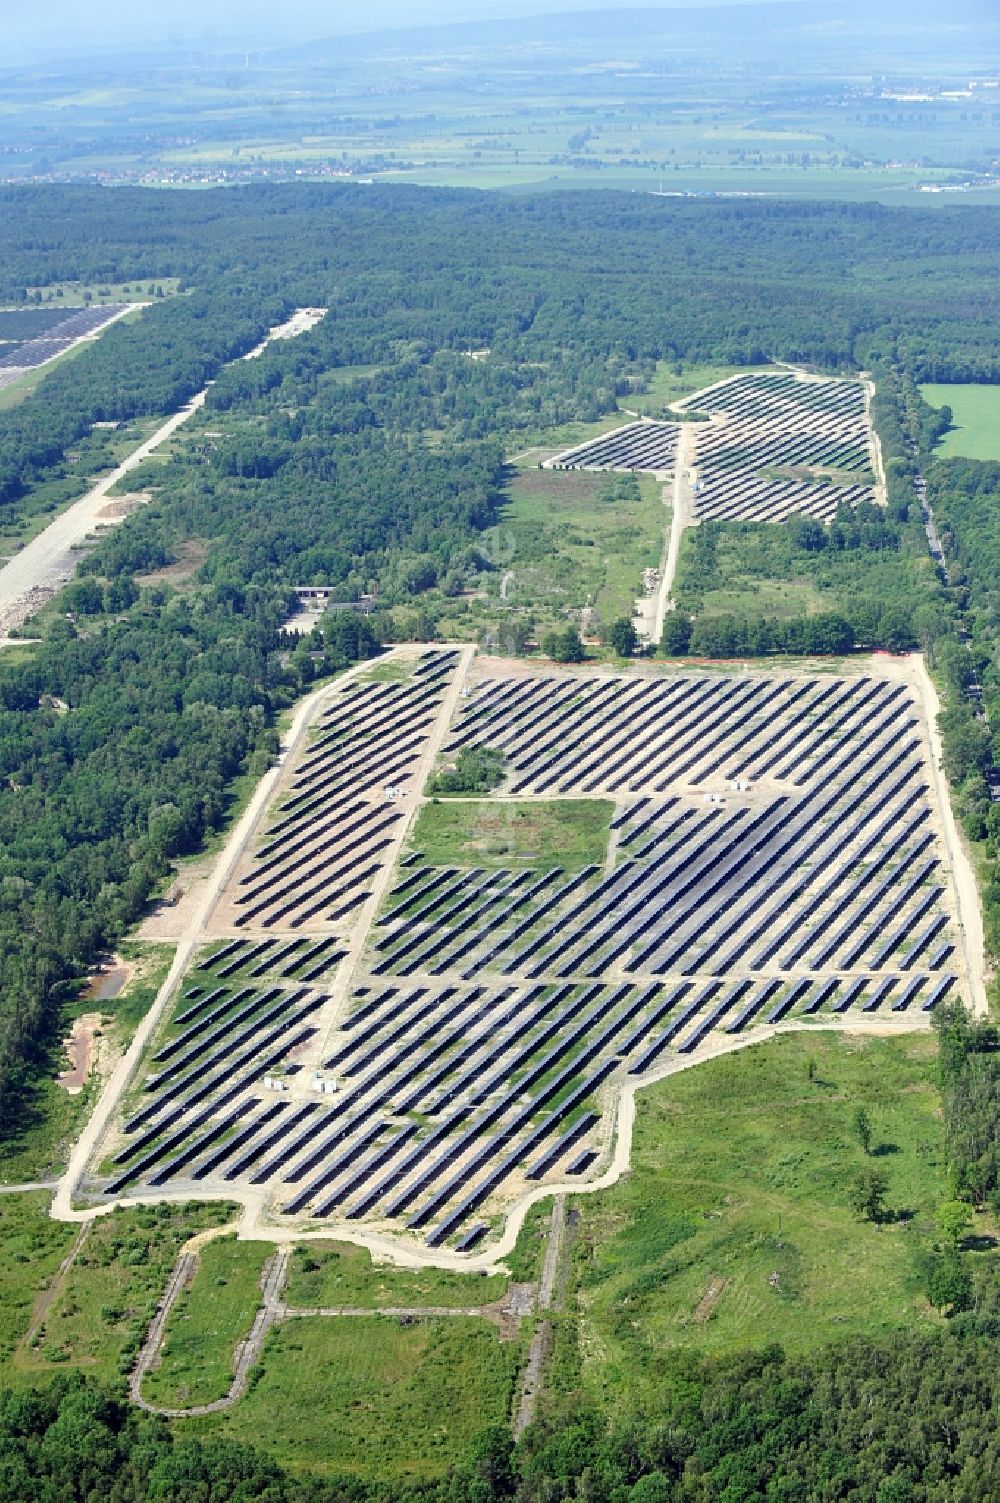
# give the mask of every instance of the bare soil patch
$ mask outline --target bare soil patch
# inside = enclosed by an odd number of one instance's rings
[[[709,1319],[727,1283],[727,1279],[717,1276],[713,1276],[705,1292],[694,1311],[693,1320],[698,1323],[704,1323]]]
[[[141,940],[164,942],[175,942],[184,938],[193,927],[207,883],[211,878],[217,859],[215,855],[208,854],[198,860],[186,862],[175,878],[168,892],[157,901],[139,926],[137,937]]]
[[[83,1015],[77,1018],[70,1033],[63,1041],[70,1067],[57,1076],[57,1083],[72,1095],[78,1094],[85,1086],[93,1068],[95,1049],[95,1039],[102,1022],[102,1015],[98,1012]]]
[[[182,542],[176,548],[177,557],[174,562],[159,569],[137,576],[139,582],[148,585],[169,584],[175,586],[185,582],[194,576],[207,554],[207,545],[202,539],[190,539]]]
[[[124,495],[114,498],[101,507],[97,514],[98,520],[117,520],[128,516],[140,506],[149,502],[150,496],[148,492],[137,492]]]

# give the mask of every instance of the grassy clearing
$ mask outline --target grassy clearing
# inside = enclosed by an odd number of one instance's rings
[[[937,1323],[919,1290],[914,1256],[933,1234],[933,1209],[947,1196],[934,1037],[915,1034],[890,1040],[816,1033],[789,1036],[703,1064],[639,1094],[631,1176],[605,1195],[580,1198],[574,1274],[582,1320],[584,1379],[604,1391],[640,1390],[647,1378],[655,1379],[658,1353],[680,1347],[717,1353],[779,1341],[792,1352],[855,1334],[877,1335],[901,1327]],[[848,1202],[853,1180],[871,1164],[886,1171],[892,1220],[880,1226],[859,1222]],[[874,1133],[872,1158],[865,1158],[852,1122],[858,1106],[868,1110]]]
[[[47,1288],[77,1235],[78,1227],[51,1220],[48,1214],[50,1195],[46,1192],[0,1195],[0,1372],[5,1369],[19,1342],[28,1331],[35,1302]]]
[[[670,507],[664,504],[662,484],[650,478],[533,469],[518,473],[511,483],[502,526],[513,546],[505,597],[508,605],[531,612],[539,623],[564,623],[566,612],[590,605],[604,622],[632,615],[636,596],[640,593],[643,568],[659,565],[670,524]]]
[[[393,1318],[375,1315],[369,1317],[309,1318],[287,1321],[272,1331],[248,1394],[232,1409],[217,1416],[183,1422],[177,1427],[183,1435],[211,1433],[254,1445],[288,1469],[320,1473],[354,1473],[369,1478],[437,1476],[461,1458],[472,1437],[485,1426],[505,1423],[520,1357],[520,1343],[501,1344],[489,1323],[473,1317],[449,1317],[404,1324]]]
[[[797,546],[789,525],[738,521],[711,522],[685,531],[681,542],[674,596],[681,609],[708,616],[730,613],[750,619],[787,617],[824,611],[849,610],[861,595],[889,600],[933,592],[936,584],[919,521],[902,525],[902,545],[898,550],[869,548],[829,549],[814,552]]]
[[[937,408],[948,405],[953,411],[953,425],[935,446],[935,453],[942,457],[961,457],[982,461],[1000,461],[1000,385],[965,383],[923,385],[920,389],[925,401]]]
[[[607,851],[613,803],[597,799],[499,801],[471,800],[426,803],[421,807],[410,842],[428,865],[502,867],[528,867],[542,870],[556,865],[571,869],[602,862]]]
[[[70,1150],[112,1067],[127,1047],[141,1019],[152,1004],[172,959],[174,946],[124,941],[118,949],[123,960],[135,966],[134,974],[116,998],[96,998],[80,987],[67,994],[44,1056],[23,1095],[16,1118],[5,1123],[0,1149],[0,1183],[15,1183],[52,1177],[64,1169]],[[83,1091],[72,1096],[56,1083],[56,1075],[66,1068],[66,1056],[60,1040],[69,1031],[76,1017],[97,1011],[102,1019],[99,1036],[95,1037],[96,1067]]]
[[[514,441],[514,454],[510,462],[521,466],[527,470],[535,468],[543,457],[598,437],[620,426],[628,420],[620,411],[616,410],[592,421],[570,420],[565,423],[533,429],[527,428],[519,430]]]
[[[35,1381],[67,1368],[78,1368],[107,1381],[114,1381],[130,1368],[182,1244],[194,1233],[232,1218],[238,1208],[233,1205],[192,1203],[178,1206],[164,1204],[118,1211],[91,1223],[79,1252],[65,1276],[48,1285],[42,1298],[46,1305],[37,1335],[30,1348],[19,1348],[6,1369],[7,1378]]]
[[[374,1310],[386,1307],[444,1307],[463,1308],[491,1303],[503,1297],[508,1280],[501,1275],[486,1277],[432,1268],[410,1271],[386,1264],[373,1264],[369,1250],[343,1242],[316,1241],[294,1248],[286,1291],[287,1303],[302,1308],[335,1307],[362,1307]]]
[[[384,661],[376,663],[373,667],[358,675],[354,682],[358,684],[389,682],[405,682],[411,679],[417,661],[400,658],[390,658]],[[323,728],[317,727],[317,731]]]
[[[247,1335],[261,1301],[259,1282],[264,1262],[274,1249],[269,1243],[237,1242],[234,1234],[208,1243],[200,1250],[198,1269],[192,1284],[181,1296],[169,1318],[160,1366],[144,1380],[144,1398],[166,1407],[185,1407],[211,1402],[226,1395],[232,1379],[234,1347]]]
[[[104,303],[147,302],[155,300],[156,289],[161,287],[165,297],[177,293],[179,279],[175,277],[157,277],[151,280],[135,281],[128,283],[99,283],[68,280],[37,288],[27,288],[29,297],[40,291],[44,301],[43,306],[64,309],[68,313],[89,303]]]

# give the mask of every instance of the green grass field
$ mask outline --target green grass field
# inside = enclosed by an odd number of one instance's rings
[[[35,1304],[49,1287],[61,1261],[69,1251],[78,1231],[78,1227],[53,1221],[48,1214],[50,1195],[46,1192],[0,1195],[0,1369],[4,1374],[18,1344],[27,1333]]]
[[[233,1234],[208,1243],[199,1252],[199,1264],[193,1283],[179,1298],[168,1321],[160,1365],[146,1375],[142,1394],[148,1401],[167,1407],[187,1407],[211,1402],[226,1395],[232,1379],[234,1348],[249,1330],[261,1300],[259,1281],[264,1262],[273,1250],[273,1245],[256,1242],[238,1242]]]
[[[659,565],[670,524],[670,507],[663,502],[663,486],[651,477],[638,477],[637,485],[627,476],[534,469],[520,471],[511,482],[502,528],[512,547],[506,598],[511,606],[529,611],[539,623],[564,624],[566,611],[591,605],[602,622],[632,615],[644,568]]]
[[[613,805],[605,800],[531,800],[523,801],[460,800],[425,803],[421,808],[410,841],[428,865],[547,868],[558,865],[570,870],[603,861],[607,850]]]
[[[197,1231],[229,1220],[237,1208],[225,1203],[197,1204],[122,1209],[90,1223],[74,1262],[63,1276],[47,1280],[34,1312],[40,1323],[36,1338],[28,1347],[20,1346],[3,1371],[7,1381],[36,1382],[74,1367],[107,1381],[116,1381],[131,1365],[182,1244]],[[38,1274],[28,1266],[24,1276],[33,1289]],[[77,1228],[68,1228],[71,1240]]]
[[[434,1306],[460,1308],[489,1304],[503,1297],[508,1281],[502,1274],[486,1277],[432,1268],[411,1271],[388,1264],[373,1264],[369,1250],[346,1242],[317,1241],[297,1246],[292,1257],[285,1297],[290,1305],[306,1308],[351,1306],[368,1308]]]
[[[770,369],[774,367],[737,366],[675,363],[659,361],[647,392],[620,398],[620,406],[652,416],[660,415],[671,404],[728,377],[748,371]]]
[[[957,384],[927,384],[920,388],[924,400],[934,407],[950,406],[953,413],[953,426],[937,443],[935,453],[944,457],[954,456],[983,461],[1000,461],[1000,386],[985,384]]]
[[[686,530],[682,539],[673,597],[683,610],[708,616],[730,613],[750,619],[785,617],[848,609],[859,594],[890,599],[933,592],[937,587],[918,520],[906,524],[900,549],[826,549],[819,553],[796,547],[787,526],[732,520]]]
[[[631,1175],[608,1193],[578,1199],[579,1222],[574,1259],[586,1382],[603,1392],[639,1395],[647,1378],[655,1378],[658,1354],[680,1348],[719,1353],[779,1341],[792,1352],[851,1335],[938,1323],[919,1290],[914,1258],[933,1234],[933,1209],[948,1196],[936,1075],[936,1040],[926,1033],[883,1039],[819,1033],[790,1035],[703,1064],[639,1093]],[[886,1171],[892,1219],[881,1225],[859,1222],[848,1201],[853,1179],[871,1164]],[[864,1105],[874,1132],[872,1156],[866,1159],[853,1126],[854,1112]]]
[[[520,1342],[501,1343],[493,1326],[476,1317],[444,1317],[404,1323],[394,1317],[373,1316],[289,1319],[273,1330],[246,1395],[234,1408],[214,1416],[177,1423],[180,1435],[217,1435],[251,1444],[289,1469],[324,1474],[352,1473],[371,1479],[438,1476],[461,1458],[472,1437],[486,1426],[506,1423],[521,1355]]]

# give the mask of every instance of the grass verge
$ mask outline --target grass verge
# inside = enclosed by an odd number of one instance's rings
[[[411,1271],[384,1264],[374,1265],[367,1249],[347,1243],[318,1241],[296,1247],[292,1256],[285,1296],[288,1304],[302,1308],[333,1307],[424,1307],[431,1306],[460,1308],[489,1304],[503,1297],[508,1280],[501,1275],[486,1277],[430,1267]]]

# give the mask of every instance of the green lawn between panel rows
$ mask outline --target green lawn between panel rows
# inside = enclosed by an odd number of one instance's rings
[[[543,869],[557,865],[567,870],[603,862],[608,846],[610,821],[615,806],[608,800],[586,799],[509,801],[505,800],[463,799],[428,803],[422,805],[409,842],[426,864],[447,866],[524,867]]]

